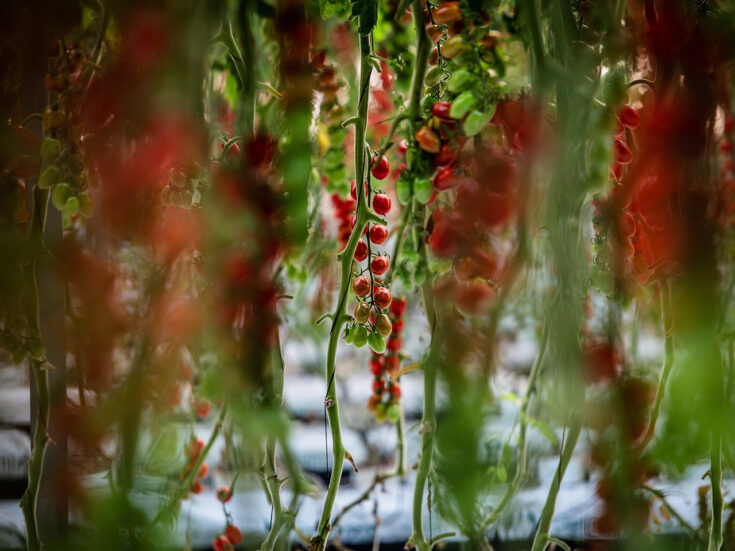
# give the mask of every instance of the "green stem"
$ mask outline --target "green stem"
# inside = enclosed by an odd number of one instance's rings
[[[670,287],[666,281],[662,281],[660,289],[661,300],[662,320],[665,343],[665,352],[663,364],[658,384],[655,400],[652,408],[650,421],[646,432],[637,450],[639,455],[643,453],[654,436],[657,421],[659,417],[668,379],[674,363],[674,349],[671,306]]]
[[[333,463],[327,493],[317,533],[312,539],[312,548],[318,551],[324,550],[331,526],[330,522],[331,514],[342,473],[342,468],[346,455],[342,439],[335,377],[336,373],[336,351],[342,327],[347,319],[346,306],[349,289],[352,278],[352,263],[355,251],[365,225],[370,220],[383,221],[370,211],[366,203],[362,188],[364,178],[365,138],[369,97],[369,85],[372,66],[370,59],[370,44],[369,35],[360,35],[360,71],[358,113],[359,121],[355,125],[354,164],[358,192],[356,222],[345,249],[339,255],[341,263],[341,280],[337,306],[333,314],[328,345],[326,373],[327,383],[327,391],[325,402],[332,438],[332,449]]]
[[[646,485],[645,484],[642,488],[655,496],[668,511],[681,525],[691,535],[694,540],[700,540],[700,535],[697,530],[682,517],[670,504],[666,498],[665,494],[659,490]]]
[[[543,551],[549,541],[549,531],[552,518],[554,513],[556,500],[562,480],[575,448],[582,428],[581,418],[575,414],[572,419],[566,439],[563,445],[560,460],[551,485],[534,538],[531,551]]]
[[[413,22],[416,32],[416,55],[412,77],[410,92],[409,106],[406,114],[411,130],[411,139],[414,139],[415,123],[420,114],[420,104],[422,95],[424,78],[430,52],[430,47],[431,43],[425,31],[424,20],[424,8],[422,0],[412,0],[412,10]]]
[[[723,499],[721,484],[722,477],[721,450],[722,438],[719,429],[715,428],[712,435],[710,478],[711,482],[711,500],[712,514],[708,546],[706,551],[720,551],[723,540],[722,527]]]
[[[518,415],[520,425],[518,442],[517,446],[518,452],[518,465],[513,478],[501,500],[497,506],[483,523],[482,533],[486,532],[489,527],[493,524],[523,484],[526,476],[527,448],[526,437],[531,399],[536,390],[536,384],[540,373],[549,339],[551,325],[549,316],[545,321],[538,352],[529,377],[528,386],[524,395]]]

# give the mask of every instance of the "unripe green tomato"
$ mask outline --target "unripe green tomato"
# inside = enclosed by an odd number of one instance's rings
[[[52,202],[55,208],[59,210],[63,210],[65,206],[67,201],[72,195],[73,191],[71,187],[68,183],[58,183],[54,188],[52,194]]]
[[[396,191],[397,197],[400,203],[406,205],[410,199],[411,185],[409,180],[402,176],[396,181]]]
[[[384,352],[386,348],[386,344],[385,340],[383,336],[376,332],[371,332],[368,337],[368,343],[370,347],[375,353],[380,354]]]
[[[354,316],[356,320],[359,324],[363,324],[367,322],[369,318],[370,314],[370,307],[367,302],[358,302],[355,307],[354,312]]]
[[[344,342],[348,344],[352,343],[352,332],[350,327],[346,327],[343,332],[343,338]]]
[[[495,112],[495,106],[493,105],[488,111],[484,112],[476,110],[470,112],[465,119],[463,123],[463,130],[466,136],[470,137],[479,133],[482,129],[486,127],[493,116]]]
[[[600,270],[597,274],[596,282],[599,290],[604,294],[609,296],[613,293],[614,289],[614,279],[612,274],[608,271],[604,270]]]
[[[90,194],[86,191],[79,195],[80,207],[80,213],[86,218],[91,217],[94,211],[94,203],[92,198]]]
[[[426,112],[431,112],[432,105],[436,102],[436,98],[429,94],[427,94],[422,98],[421,103],[421,108]]]
[[[392,323],[389,318],[386,314],[380,313],[375,319],[375,326],[378,333],[384,337],[388,337],[391,333],[392,329]]]
[[[68,213],[68,215],[72,217],[79,213],[80,203],[79,198],[75,196],[71,196],[67,201],[64,207],[64,211]]]
[[[441,47],[442,56],[450,59],[454,59],[463,53],[467,49],[467,45],[461,35],[455,35],[447,40]]]
[[[475,78],[467,69],[462,68],[452,73],[447,83],[448,90],[453,93],[458,93],[469,87],[474,82]]]
[[[477,98],[471,90],[466,90],[460,94],[452,101],[449,116],[455,119],[460,119],[475,106],[477,102]]]
[[[54,162],[59,156],[61,152],[61,143],[56,139],[48,136],[43,139],[40,151],[41,159],[44,164],[49,164]]]
[[[627,91],[627,75],[623,64],[618,64],[610,69],[603,78],[602,85],[603,101],[609,105],[618,105],[624,102]]]
[[[425,204],[431,199],[433,188],[432,181],[428,178],[417,178],[414,182],[414,194],[416,198],[420,203]]]
[[[444,72],[440,67],[434,66],[427,72],[424,81],[425,85],[429,87],[433,87],[443,78]]]
[[[356,348],[360,348],[364,346],[368,341],[368,333],[367,328],[361,325],[356,325],[351,332],[352,342]]]
[[[376,406],[375,415],[376,420],[379,424],[385,422],[387,415],[387,408],[385,403],[381,402]]]
[[[398,423],[400,416],[400,409],[396,403],[391,403],[386,409],[386,416],[388,421],[392,423]]]
[[[56,183],[57,183],[60,177],[60,172],[58,168],[54,166],[47,166],[41,173],[38,179],[38,187],[41,189],[48,189],[52,187]]]

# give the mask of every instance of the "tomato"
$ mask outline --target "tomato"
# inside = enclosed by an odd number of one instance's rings
[[[207,417],[211,411],[211,405],[206,399],[202,398],[196,402],[196,412],[199,417],[203,419]]]
[[[456,58],[460,55],[467,49],[467,45],[463,39],[461,35],[457,35],[450,38],[443,44],[442,49],[442,55],[447,58],[452,59]]]
[[[438,191],[446,191],[454,187],[457,183],[454,177],[453,170],[451,166],[447,166],[438,170],[434,178],[433,183],[434,188]]]
[[[376,244],[381,244],[385,242],[388,236],[388,231],[387,227],[379,224],[376,224],[371,227],[369,231],[369,235],[370,241]]]
[[[391,305],[392,298],[390,290],[384,287],[378,287],[375,291],[373,295],[374,302],[377,307],[381,309],[387,308]]]
[[[212,544],[215,551],[232,551],[232,546],[228,538],[224,535],[220,535],[214,540]]]
[[[359,240],[355,251],[354,258],[356,261],[361,262],[367,258],[368,254],[368,247],[364,240]]]
[[[462,14],[458,2],[454,1],[450,1],[439,5],[432,13],[435,22],[440,25],[449,24],[462,18]]]
[[[243,538],[241,531],[234,525],[231,524],[226,527],[225,534],[229,541],[234,545],[238,545],[242,542]]]
[[[449,113],[451,106],[451,102],[440,101],[435,103],[432,107],[432,115],[442,120],[447,121],[451,120]]]
[[[358,349],[365,345],[368,341],[368,332],[365,326],[361,325],[357,325],[352,328],[351,332],[352,342]]]
[[[403,204],[407,204],[410,198],[411,194],[411,185],[407,175],[404,171],[396,182],[396,193],[399,201]]]
[[[203,488],[202,484],[198,480],[194,482],[190,488],[191,493],[195,494],[199,494],[202,492]]]
[[[631,151],[628,147],[626,143],[619,139],[616,139],[614,145],[614,157],[617,163],[624,165],[629,164],[632,160],[633,156]]]
[[[436,44],[440,41],[444,34],[440,28],[434,25],[428,25],[426,28],[426,32],[431,41]]]
[[[371,360],[370,363],[370,369],[372,374],[377,377],[378,376],[382,373],[383,369],[383,363],[379,360]]]
[[[426,126],[422,126],[416,133],[415,137],[421,149],[429,153],[438,153],[441,145],[439,138],[435,132]]]
[[[382,180],[386,178],[390,172],[390,168],[388,160],[386,156],[382,155],[379,159],[375,159],[372,164],[371,171],[371,175],[378,180]]]
[[[401,317],[404,313],[407,305],[407,301],[405,297],[401,297],[399,298],[395,298],[392,302],[390,311],[397,318]]]
[[[354,317],[358,323],[363,324],[367,322],[370,316],[370,307],[368,303],[364,302],[358,302],[354,310]]]
[[[371,262],[371,268],[372,272],[376,275],[382,275],[386,273],[389,267],[389,259],[385,256],[381,255],[373,258]]]
[[[357,277],[353,280],[352,287],[355,294],[359,297],[363,297],[367,296],[370,292],[370,283],[367,277],[363,275]]]
[[[495,291],[487,282],[480,280],[471,281],[461,283],[455,288],[454,297],[456,304],[461,311],[470,315],[477,315],[483,313],[490,304],[496,295]]]
[[[393,397],[397,399],[401,397],[401,391],[400,386],[398,383],[394,382],[394,383],[389,386],[388,385],[388,390],[391,394]]]
[[[428,178],[419,178],[414,181],[414,193],[416,198],[420,203],[425,204],[429,203],[431,201],[433,192],[433,188],[431,180]]]
[[[474,82],[475,78],[470,72],[470,71],[464,68],[460,68],[451,75],[447,83],[447,87],[450,92],[455,93],[461,92],[470,86]]]
[[[387,345],[388,349],[394,352],[400,351],[402,347],[402,338],[397,336],[398,337],[391,337],[389,340]]]
[[[618,119],[623,126],[629,128],[637,128],[640,124],[640,115],[637,110],[626,104],[618,111],[617,116]]]
[[[388,337],[392,331],[392,323],[389,318],[386,314],[381,313],[376,317],[375,322],[375,326],[378,333],[384,337]]]
[[[583,373],[587,381],[592,382],[599,382],[612,379],[617,376],[619,367],[619,357],[617,349],[613,343],[606,341],[602,341],[589,344],[584,347],[581,356],[581,361],[583,368]]]
[[[228,486],[223,486],[217,489],[216,495],[218,500],[223,503],[227,503],[232,497],[232,492]]]
[[[434,156],[433,160],[434,166],[439,167],[446,166],[452,164],[456,160],[456,156],[448,144],[444,143],[441,147],[438,153]]]
[[[374,196],[373,201],[373,209],[377,214],[381,215],[385,215],[390,211],[391,207],[391,200],[389,196],[383,193],[379,193]]]
[[[197,478],[205,478],[209,473],[209,468],[207,464],[208,463],[202,463],[202,464],[198,473],[197,474]]]
[[[378,378],[373,381],[372,387],[374,395],[375,394],[381,394],[383,390],[385,384],[383,380],[383,379]]]
[[[401,156],[405,156],[408,148],[408,144],[407,140],[404,139],[399,142],[398,149],[398,151]]]
[[[450,111],[450,116],[455,119],[461,119],[469,111],[474,107],[477,102],[477,98],[473,91],[469,90],[465,90],[456,97],[452,103]]]
[[[59,181],[60,176],[60,172],[58,168],[54,166],[49,166],[42,171],[39,177],[37,184],[40,189],[48,189],[52,186]]]
[[[490,110],[486,111],[473,110],[468,114],[463,123],[463,129],[466,136],[469,137],[473,136],[479,133],[482,129],[488,125],[495,113],[495,105]]]
[[[368,338],[368,345],[375,353],[380,354],[384,352],[386,348],[386,344],[385,340],[383,336],[376,332],[371,332]]]
[[[357,201],[356,185],[355,180],[352,180],[351,185],[350,191],[350,195],[353,200]],[[363,182],[363,186],[365,191],[365,195],[367,198],[368,194],[368,190],[367,187],[366,182]]]
[[[609,174],[611,179],[618,181],[622,178],[623,172],[623,165],[619,163],[616,163],[610,167]]]

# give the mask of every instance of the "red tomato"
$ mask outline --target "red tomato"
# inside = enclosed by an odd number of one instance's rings
[[[371,262],[371,268],[372,272],[376,275],[382,275],[388,271],[389,265],[389,259],[385,256],[381,255],[373,258]]]
[[[192,485],[190,489],[191,493],[196,494],[200,494],[202,491],[203,487],[201,483],[197,479]]]
[[[438,153],[433,157],[434,166],[441,167],[449,165],[453,163],[456,159],[456,155],[449,146],[449,145],[445,143],[441,147]]]
[[[407,303],[406,297],[399,297],[401,298],[396,298],[392,301],[391,308],[391,313],[397,318],[401,317],[405,310]],[[394,330],[398,330],[395,322],[394,324]]]
[[[370,284],[368,278],[363,275],[357,277],[353,280],[352,287],[355,294],[359,297],[363,297],[367,296],[370,292]]]
[[[391,207],[391,200],[389,196],[383,193],[379,193],[374,196],[373,201],[373,208],[376,213],[380,215],[385,215],[390,211]]]
[[[356,223],[356,215],[353,215],[351,218],[351,229],[354,229],[354,227]],[[367,224],[363,227],[362,235],[364,235],[367,233],[368,229]]]
[[[626,143],[619,139],[616,139],[614,145],[614,157],[617,163],[623,165],[628,164],[632,161],[633,155],[631,151],[628,147]]]
[[[361,262],[367,258],[368,254],[368,246],[363,240],[359,240],[355,251],[354,258],[356,261]]]
[[[378,159],[374,160],[371,168],[371,172],[374,178],[378,180],[382,180],[386,178],[390,172],[390,168],[389,163],[387,157],[383,155]]]
[[[436,103],[432,107],[432,114],[438,118],[445,121],[449,121],[454,120],[450,117],[449,113],[451,106],[451,102],[441,101]]]
[[[618,111],[617,116],[620,122],[624,127],[631,128],[637,128],[640,124],[640,116],[637,110],[636,110],[629,105],[625,105]]]
[[[440,25],[451,23],[462,18],[462,14],[458,2],[454,1],[450,1],[439,5],[432,13],[435,22]]]
[[[228,538],[224,535],[219,535],[213,542],[213,547],[215,551],[232,551],[232,546]]]
[[[416,133],[415,137],[420,147],[426,152],[435,154],[439,152],[441,144],[440,140],[436,133],[427,126],[422,126]]]
[[[400,386],[398,383],[394,383],[388,387],[388,391],[393,395],[393,397],[397,399],[401,397],[401,391]]]
[[[375,291],[373,296],[374,302],[377,307],[381,309],[387,308],[391,305],[392,297],[390,291],[384,287],[378,287]],[[365,278],[365,279],[367,283],[367,278]]]
[[[225,530],[225,534],[228,540],[234,545],[239,545],[242,541],[243,537],[241,532],[235,525],[229,524]]]
[[[445,191],[453,188],[457,183],[454,177],[453,170],[451,166],[447,166],[438,170],[434,178],[433,183],[434,188],[439,191]]]
[[[370,241],[376,244],[381,244],[385,242],[388,236],[388,231],[387,227],[379,224],[376,224],[371,227],[369,231],[369,235]]]
[[[207,417],[211,411],[211,404],[206,399],[202,398],[196,401],[196,412],[199,417],[203,419]]]
[[[217,489],[216,495],[219,501],[223,503],[227,503],[232,497],[232,492],[228,486],[223,486]]]

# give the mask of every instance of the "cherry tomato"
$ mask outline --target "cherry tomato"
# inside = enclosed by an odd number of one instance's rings
[[[200,481],[196,480],[192,485],[190,489],[191,493],[196,494],[200,494],[202,491],[203,487]]]
[[[448,144],[444,143],[441,147],[438,153],[434,156],[433,160],[434,166],[439,167],[446,166],[452,164],[456,160],[456,156]]]
[[[441,145],[439,138],[433,130],[426,126],[423,126],[417,131],[415,136],[420,147],[425,151],[432,154],[438,153]]]
[[[401,391],[400,386],[399,384],[394,382],[394,383],[389,386],[388,385],[388,390],[392,395],[393,397],[397,399],[401,397]]]
[[[361,262],[367,258],[368,254],[368,247],[364,240],[359,240],[355,251],[354,258],[356,261]]]
[[[437,171],[433,181],[433,187],[438,191],[446,191],[454,187],[457,182],[454,176],[452,166],[447,166]]]
[[[619,139],[616,139],[614,145],[614,157],[616,162],[622,165],[629,164],[632,160],[633,156],[631,151],[625,142]]]
[[[401,141],[398,146],[398,151],[401,156],[405,156],[406,153],[408,148],[408,143],[406,139],[402,140]]]
[[[242,542],[243,538],[241,531],[234,525],[230,524],[225,528],[225,534],[229,541],[234,545],[238,545]]]
[[[626,104],[618,111],[617,116],[620,122],[624,127],[631,128],[637,128],[640,124],[640,116],[637,110]]]
[[[370,307],[368,303],[364,302],[358,302],[354,310],[354,317],[358,323],[363,324],[367,322],[370,316]]]
[[[209,468],[207,463],[202,463],[202,464],[197,474],[197,478],[205,478],[209,473]]]
[[[370,228],[369,233],[369,237],[371,242],[377,244],[381,244],[385,242],[388,236],[388,231],[387,227],[379,224],[375,224]]]
[[[390,312],[397,318],[401,317],[404,313],[407,305],[407,301],[405,297],[401,297],[399,298],[395,298],[392,302]]]
[[[390,172],[390,168],[389,163],[387,157],[383,155],[379,158],[374,160],[371,168],[371,172],[374,178],[378,180],[382,180],[386,178]]]
[[[440,25],[451,23],[462,18],[462,14],[458,2],[454,1],[450,1],[439,5],[432,13],[435,22]]]
[[[372,360],[371,362],[370,360],[370,369],[372,374],[377,377],[378,376],[382,373],[383,369],[383,365],[381,361]]]
[[[223,486],[217,489],[216,495],[218,500],[223,503],[227,503],[232,497],[232,492],[228,486]]]
[[[391,334],[392,330],[392,323],[389,318],[386,314],[381,313],[376,317],[375,322],[375,326],[378,333],[383,337],[387,337]]]
[[[353,200],[357,201],[356,185],[355,180],[352,180],[351,184],[350,195]],[[363,184],[363,186],[365,191],[365,195],[367,198],[368,194],[368,191],[366,183]]]
[[[363,275],[356,277],[353,281],[352,287],[355,294],[359,297],[363,297],[367,296],[370,292],[370,283],[367,277]]]
[[[402,338],[400,337],[392,337],[388,340],[387,347],[388,349],[395,352],[400,350],[402,346]]]
[[[373,208],[376,213],[380,215],[385,215],[390,211],[391,207],[391,200],[389,196],[383,193],[379,193],[374,196],[373,201]]]
[[[382,275],[388,271],[389,265],[389,259],[385,256],[381,255],[373,258],[371,262],[371,266],[372,272],[376,275]]]
[[[444,121],[452,121],[451,117],[449,116],[449,112],[451,107],[451,103],[444,101],[439,101],[432,106],[432,115]]]
[[[377,307],[381,309],[387,308],[391,305],[392,298],[390,290],[384,287],[380,287],[375,290],[373,296],[374,302]]]
[[[354,229],[354,227],[356,223],[356,214],[351,216],[351,229]],[[367,223],[363,229],[362,234],[363,235],[365,235],[368,231]]]
[[[377,394],[383,393],[382,392],[385,384],[383,380],[384,379],[375,379],[373,382],[372,388],[374,393]]]
[[[214,540],[212,544],[215,551],[232,551],[232,546],[228,538],[224,534],[219,536]]]
[[[202,398],[196,401],[196,412],[199,417],[203,419],[207,417],[211,411],[211,404],[206,399]]]

